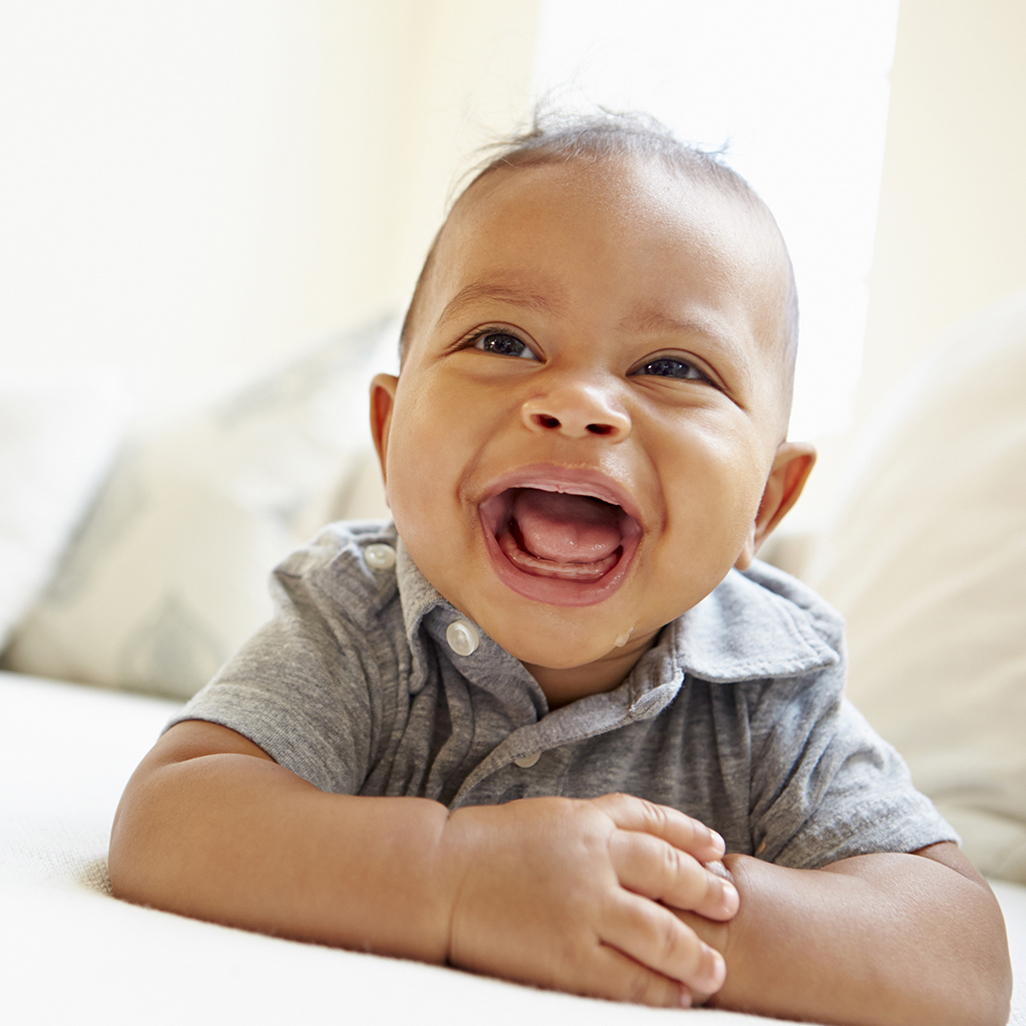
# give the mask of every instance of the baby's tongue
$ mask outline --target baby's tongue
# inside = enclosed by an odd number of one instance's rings
[[[514,500],[512,511],[523,548],[537,558],[566,563],[594,563],[611,555],[621,545],[621,534],[619,526],[620,508],[592,497],[528,489],[524,489]]]

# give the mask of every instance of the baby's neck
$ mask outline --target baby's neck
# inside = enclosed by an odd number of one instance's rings
[[[599,660],[578,666],[563,668],[555,668],[525,663],[525,667],[538,682],[546,696],[550,709],[555,709],[587,696],[611,691],[624,681],[637,662],[654,643],[658,632],[649,636],[630,641],[622,647],[615,648]]]

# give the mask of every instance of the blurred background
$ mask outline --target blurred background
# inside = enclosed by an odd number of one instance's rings
[[[849,694],[876,728],[907,757],[915,780],[963,835],[967,854],[987,875],[1026,883],[1026,314],[1026,1],[1015,0],[0,0],[0,664],[6,671],[187,699],[272,612],[267,571],[328,521],[387,514],[367,428],[367,380],[395,363],[396,324],[453,191],[483,145],[523,125],[538,100],[573,108],[641,108],[673,127],[681,138],[724,152],[774,210],[793,253],[803,318],[791,435],[816,442],[822,456],[807,490],[762,554],[804,578],[848,619]],[[39,779],[80,780],[58,759]]]
[[[1026,5],[1020,0],[706,0],[146,0],[2,0],[0,21],[0,380],[59,374],[85,382],[119,374],[138,418],[169,418],[272,369],[326,337],[402,308],[458,177],[474,162],[477,147],[523,123],[539,96],[569,107],[643,108],[686,139],[719,149],[770,203],[791,246],[803,305],[802,345],[792,434],[818,442],[824,455],[798,519],[829,503],[850,428],[876,411],[933,335],[968,312],[1026,285]]]

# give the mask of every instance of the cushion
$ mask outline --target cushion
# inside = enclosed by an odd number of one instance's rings
[[[881,733],[905,755],[917,783],[962,835],[966,853],[985,874],[1026,883],[1026,400],[1026,295],[1024,291],[967,319],[933,344],[895,402],[866,435],[850,491],[805,578],[847,617],[850,658],[849,696]]]
[[[113,461],[128,417],[127,388],[116,375],[99,372],[74,377],[5,379],[0,384],[0,576],[0,650],[19,621],[57,569],[58,559]]]
[[[23,672],[184,698],[196,692],[272,611],[267,583],[270,571],[289,550],[307,540],[324,523],[352,512],[348,485],[365,464],[370,442],[367,393],[371,373],[394,365],[399,325],[391,318],[324,344],[274,375],[221,400],[180,423],[134,441],[121,456],[48,589],[17,630],[4,665]],[[387,515],[382,499],[369,497],[362,503],[366,514]]]

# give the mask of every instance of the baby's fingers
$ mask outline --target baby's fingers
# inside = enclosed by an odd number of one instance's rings
[[[703,942],[688,926],[666,909],[649,900],[623,892],[617,904],[610,909],[603,925],[602,938],[605,943],[647,968],[686,987],[689,995],[693,991],[711,995],[722,987],[726,977],[726,965],[720,953]]]
[[[687,852],[700,862],[717,861],[725,854],[725,844],[722,837],[699,821],[675,809],[626,794],[608,794],[591,800],[608,815],[621,830],[636,831],[659,837],[680,850]]]
[[[609,840],[609,851],[613,866],[621,885],[628,890],[679,909],[692,911],[707,918],[722,921],[733,917],[739,906],[739,896],[731,881],[709,870],[690,855],[649,834],[619,831]]]
[[[611,946],[603,945],[599,951],[599,956],[587,970],[578,992],[615,1001],[620,1001],[657,1007],[688,1008],[694,1003],[691,990],[685,984],[650,969]]]

